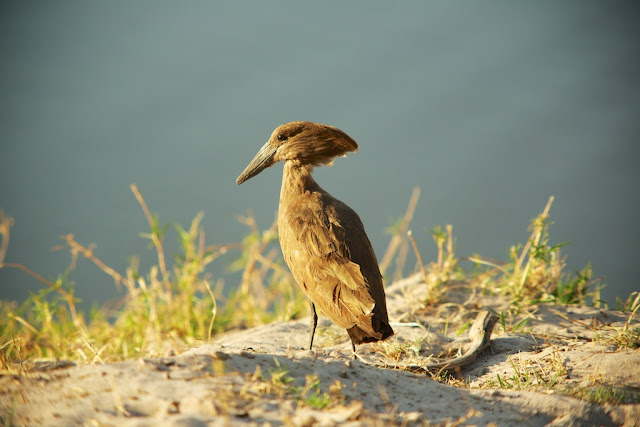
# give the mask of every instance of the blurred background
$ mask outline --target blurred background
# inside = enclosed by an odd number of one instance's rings
[[[36,3],[15,1],[0,4],[1,93],[0,138],[0,207],[15,220],[6,262],[20,262],[52,280],[69,265],[70,254],[52,250],[62,234],[72,233],[81,244],[96,243],[95,255],[123,273],[132,255],[141,254],[143,264],[153,262],[153,254],[138,233],[149,229],[129,186],[135,182],[160,222],[175,221],[185,226],[202,210],[208,243],[239,242],[248,231],[235,217],[252,209],[261,228],[271,225],[277,210],[282,165],[277,165],[237,188],[235,179],[278,124],[295,120],[309,120],[341,127],[360,144],[360,151],[316,171],[316,181],[359,213],[380,259],[390,238],[384,231],[404,212],[414,185],[423,191],[411,228],[426,262],[437,254],[429,231],[436,225],[453,224],[458,256],[477,254],[507,261],[509,247],[528,238],[527,226],[553,194],[551,238],[554,243],[571,242],[564,250],[570,272],[592,261],[594,272],[608,283],[602,295],[611,303],[638,288],[640,180],[640,81],[639,4],[634,2],[339,2],[278,2],[67,1]],[[112,279],[83,259],[70,277],[85,305],[99,304],[118,295]],[[43,286],[21,271],[1,269],[0,298],[21,300]],[[213,277],[225,276],[224,266],[211,266]],[[169,252],[175,251],[175,234],[168,235]],[[234,275],[225,278],[227,287],[234,287]]]

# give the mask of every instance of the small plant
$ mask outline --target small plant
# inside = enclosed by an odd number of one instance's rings
[[[629,322],[633,316],[637,312],[640,307],[640,292],[636,292],[632,292],[626,300],[626,301],[622,302],[618,296],[617,300],[616,309],[625,312],[631,312],[631,314],[629,318]]]
[[[494,314],[498,316],[499,320],[498,321],[502,328],[504,332],[511,333],[526,333],[525,329],[532,317],[528,315],[519,320],[516,317],[520,310],[517,310],[517,312],[509,311],[500,311],[499,313],[491,309]],[[517,320],[517,321],[514,325],[514,320]]]
[[[262,372],[259,364],[250,381],[240,393],[243,397],[260,396],[271,394],[283,398],[290,398],[298,402],[303,405],[318,409],[323,409],[343,404],[345,399],[342,393],[342,384],[337,380],[331,385],[328,392],[323,392],[320,386],[321,380],[317,374],[312,374],[306,375],[304,385],[300,386],[295,385],[296,380],[289,375],[289,371],[274,356],[274,361],[275,367],[268,370],[270,378],[266,379]]]
[[[593,306],[601,305],[600,291],[604,285],[598,285],[598,279],[593,279],[591,263],[573,276],[564,272],[566,261],[559,250],[568,244],[567,242],[554,245],[550,243],[549,227],[552,223],[549,219],[549,211],[555,197],[551,196],[541,214],[534,218],[529,227],[531,233],[525,245],[515,245],[510,248],[510,262],[503,264],[484,259],[476,255],[468,259],[476,264],[490,267],[489,271],[476,271],[476,281],[482,289],[508,296],[512,299],[512,304],[517,310],[521,307],[546,302],[553,302],[561,304],[584,304],[590,301]]]
[[[331,399],[329,394],[320,390],[320,379],[317,374],[305,375],[305,385],[301,388],[299,399],[303,401],[305,405],[318,409],[323,409],[330,405]]]
[[[576,389],[568,390],[567,394],[599,405],[606,404],[618,405],[623,403],[627,395],[626,390],[610,386],[600,385],[595,387],[589,387],[581,389]]]
[[[440,302],[448,284],[455,280],[460,280],[464,279],[464,272],[458,267],[458,260],[455,255],[454,244],[453,229],[452,225],[447,224],[444,231],[440,226],[433,227],[432,234],[433,239],[438,249],[437,261],[425,267],[416,243],[410,229],[407,233],[408,237],[414,249],[422,277],[427,286],[427,296],[424,302],[426,306],[433,305]]]
[[[553,200],[552,196],[541,214],[532,220],[530,227],[532,232],[527,242],[521,249],[517,246],[511,248],[511,273],[505,277],[501,286],[504,293],[511,296],[518,302],[525,300],[538,300],[548,298],[556,288],[561,278],[562,271],[565,265],[564,259],[559,255],[559,249],[567,243],[550,246],[549,241],[549,211]]]
[[[496,387],[505,389],[526,390],[542,387],[549,389],[554,388],[559,382],[561,378],[566,377],[567,370],[555,350],[550,361],[516,361],[508,355],[509,362],[513,370],[513,374],[506,377],[502,377],[496,373],[496,380],[487,382],[490,387]]]
[[[270,376],[270,383],[272,387],[273,392],[277,395],[281,396],[291,392],[292,388],[291,383],[295,380],[289,376],[288,370],[280,365],[280,363],[276,357],[274,357],[274,361],[276,368],[269,370]]]
[[[565,280],[559,280],[557,288],[550,293],[554,298],[555,301],[561,304],[579,304],[584,303],[588,293],[588,288],[592,283],[592,276],[593,274],[591,264],[590,262],[580,271],[576,272],[575,278],[568,274]],[[595,289],[598,293],[597,297],[593,297],[596,304],[599,300],[599,289]]]
[[[620,328],[612,328],[612,330],[605,330],[596,334],[594,341],[609,345],[614,345],[618,347],[630,348],[631,349],[636,349],[640,348],[640,327],[631,328],[627,327]]]
[[[376,344],[376,351],[382,355],[383,359],[386,359],[398,362],[402,360],[408,363],[420,356],[420,353],[428,335],[423,336],[425,337],[413,340],[408,340],[402,343],[398,342],[389,341]]]

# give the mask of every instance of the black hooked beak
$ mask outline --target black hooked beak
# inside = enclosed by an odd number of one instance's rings
[[[273,160],[278,147],[273,147],[268,141],[258,152],[246,168],[236,180],[237,185],[239,185],[256,175],[266,168],[274,164]]]

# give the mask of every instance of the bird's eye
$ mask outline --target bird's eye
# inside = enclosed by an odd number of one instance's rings
[[[280,141],[284,141],[288,139],[288,137],[282,134],[279,134],[277,137],[278,140]]]

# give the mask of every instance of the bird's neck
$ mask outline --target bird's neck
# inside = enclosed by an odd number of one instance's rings
[[[284,164],[282,184],[280,198],[280,203],[299,197],[308,191],[313,191],[319,189],[319,187],[312,177],[313,166],[308,164],[301,164],[295,161],[287,160]]]

